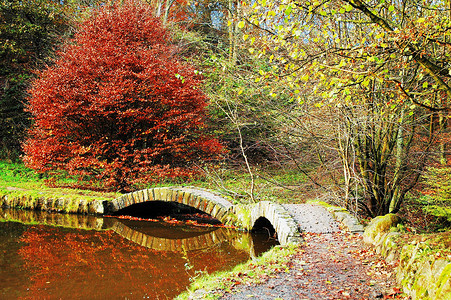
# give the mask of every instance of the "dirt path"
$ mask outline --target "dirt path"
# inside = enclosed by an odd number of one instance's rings
[[[257,285],[236,285],[231,292],[223,295],[222,299],[282,299],[286,300],[295,299],[403,299],[396,287],[393,274],[394,265],[388,265],[370,250],[368,246],[364,245],[360,234],[353,234],[341,229],[330,214],[322,207],[307,204],[285,206],[297,221],[303,233],[305,241],[299,252],[293,256],[288,264],[289,272],[284,271],[277,273],[272,277],[267,279],[265,283]]]

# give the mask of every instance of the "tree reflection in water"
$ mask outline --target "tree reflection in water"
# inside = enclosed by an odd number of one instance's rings
[[[211,273],[217,271],[227,269],[249,259],[249,250],[242,247],[234,247],[231,243],[223,242],[206,249],[178,253],[169,251],[158,251],[141,246],[118,235],[112,231],[100,231],[71,229],[36,225],[28,228],[21,236],[20,241],[25,245],[17,251],[24,262],[23,271],[29,274],[31,285],[23,286],[22,298],[78,298],[137,298],[150,297],[151,299],[172,298],[187,288],[190,282],[190,278],[197,275],[199,271]]]

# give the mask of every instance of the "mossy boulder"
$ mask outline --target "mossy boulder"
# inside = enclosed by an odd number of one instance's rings
[[[387,214],[387,215],[374,218],[368,225],[365,229],[363,236],[364,242],[371,244],[377,244],[381,237],[388,232],[389,232],[392,227],[396,227],[401,221],[401,219],[398,215],[394,214]]]

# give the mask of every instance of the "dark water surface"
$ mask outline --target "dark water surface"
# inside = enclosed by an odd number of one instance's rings
[[[88,216],[65,215],[26,211],[0,210],[0,241],[0,299],[162,299],[171,299],[185,290],[193,279],[201,274],[230,269],[269,248],[273,243],[266,243],[267,237],[259,237],[227,228],[184,226],[164,223],[123,220],[112,218],[99,218]]]

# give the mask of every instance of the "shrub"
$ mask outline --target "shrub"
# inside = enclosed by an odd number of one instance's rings
[[[88,177],[101,182],[106,186],[130,191],[133,184],[157,180],[161,177],[183,177],[197,173],[193,163],[202,160],[218,157],[222,149],[219,142],[205,133],[205,108],[207,104],[206,96],[199,88],[201,79],[193,68],[181,62],[177,55],[177,49],[170,44],[170,37],[160,21],[152,16],[152,9],[148,4],[138,1],[129,0],[121,4],[105,5],[84,22],[73,38],[67,42],[52,66],[39,73],[30,90],[28,110],[33,114],[34,125],[24,146],[26,165],[42,172],[66,170],[72,175]]]

